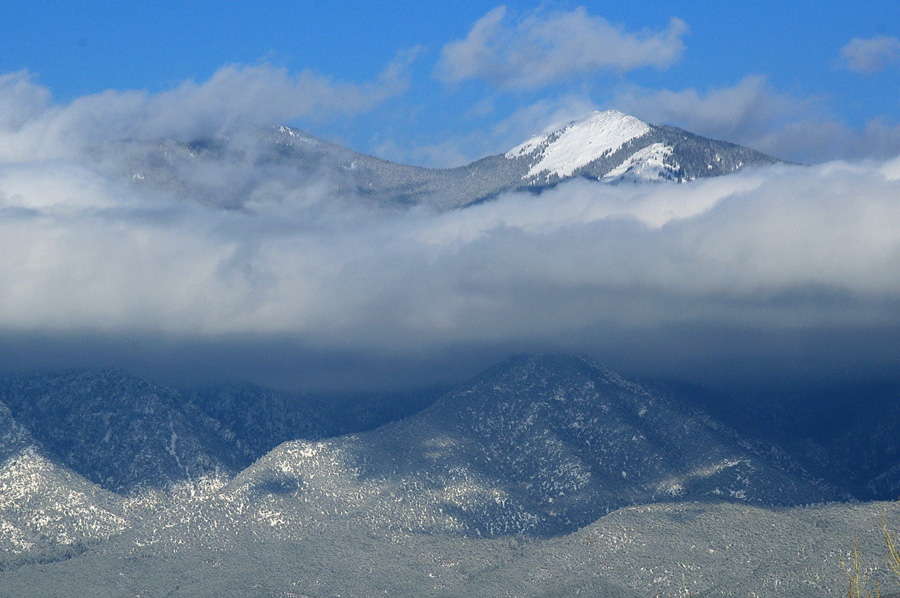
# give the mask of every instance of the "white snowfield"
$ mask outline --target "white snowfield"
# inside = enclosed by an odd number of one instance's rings
[[[525,177],[529,178],[541,174],[548,177],[556,174],[561,178],[570,176],[578,169],[601,157],[606,153],[617,150],[629,141],[650,131],[650,127],[643,121],[615,110],[595,111],[583,118],[558,126],[551,127],[506,153],[506,158],[514,158],[535,153],[538,158]]]

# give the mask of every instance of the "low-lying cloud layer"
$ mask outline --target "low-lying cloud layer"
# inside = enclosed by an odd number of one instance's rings
[[[427,337],[462,340],[542,335],[588,322],[654,325],[674,319],[728,320],[736,309],[759,325],[773,324],[784,307],[768,307],[772,299],[808,295],[839,295],[840,321],[829,311],[787,311],[793,323],[853,321],[877,323],[894,318],[893,310],[856,310],[857,305],[900,297],[900,278],[896,277],[900,247],[900,185],[897,161],[865,165],[834,163],[811,168],[783,167],[683,185],[609,186],[579,180],[538,195],[510,194],[488,203],[449,213],[381,211],[359,198],[333,196],[327,188],[290,192],[255,204],[253,212],[219,210],[108,179],[78,164],[53,161],[1,167],[2,242],[0,324],[8,328],[151,330],[205,334],[238,333],[296,333],[329,344],[371,343],[392,346]],[[633,294],[633,301],[593,302],[590,295]],[[702,302],[714,312],[694,315],[682,309]],[[587,300],[587,313],[569,309]],[[548,294],[545,305],[533,293]]]
[[[661,375],[741,372],[744,377],[780,362],[783,371],[858,371],[887,368],[895,358],[900,315],[900,160],[775,167],[681,185],[609,186],[580,179],[537,195],[512,193],[467,209],[445,213],[375,206],[312,175],[296,184],[293,167],[223,160],[204,163],[203,178],[215,194],[223,181],[247,195],[238,207],[194,200],[114,174],[115,144],[122,127],[67,128],[74,141],[69,152],[13,152],[21,140],[40,148],[48,117],[75,108],[40,108],[40,91],[20,75],[4,82],[20,91],[0,96],[0,102],[20,102],[0,126],[0,327],[5,331],[0,352],[8,367],[86,363],[122,365],[120,347],[140,346],[134,354],[159,367],[232,375],[303,382],[303,366],[342,375],[356,367],[356,385],[422,382],[485,365],[479,356],[526,350],[586,351],[634,373]],[[133,128],[148,132],[167,110],[149,110]],[[102,345],[95,359],[85,353],[94,341]],[[152,107],[162,99],[139,97],[140,104]],[[42,353],[42,338],[58,354]]]

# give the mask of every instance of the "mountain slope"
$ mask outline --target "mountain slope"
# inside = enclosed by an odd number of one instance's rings
[[[129,527],[121,497],[106,491],[50,459],[36,448],[28,448],[8,458],[0,464],[0,571],[5,562],[18,555],[26,555],[30,558],[57,558],[71,554],[70,550],[78,550],[85,544],[98,542],[119,534]]]
[[[105,540],[122,532],[128,525],[120,498],[96,486],[50,458],[26,428],[14,419],[7,406],[0,402],[0,569],[19,558],[53,559],[71,555],[87,544]]]
[[[777,160],[759,152],[728,143],[704,138],[674,127],[648,124],[615,110],[596,111],[584,117],[553,128],[535,136],[505,154],[508,159],[526,160],[529,168],[523,179],[527,185],[537,186],[550,185],[578,176],[611,183],[626,182],[654,182],[667,181],[684,182],[700,178],[730,174],[747,165],[774,164]]]
[[[703,414],[687,411],[585,359],[561,356],[515,358],[487,372],[418,415],[365,434],[316,442],[291,442],[280,446],[236,477],[230,487],[237,494],[266,496],[272,510],[283,514],[285,521],[307,520],[309,512],[322,511],[393,528],[426,532],[441,531],[488,536],[515,533],[553,534],[576,529],[621,506],[674,500],[733,501],[764,505],[806,504],[836,496],[797,467],[789,470],[771,461]]]
[[[86,370],[47,374],[8,376],[0,379],[0,415],[0,461],[28,447],[38,447],[57,462],[114,492],[136,493],[145,488],[159,489],[211,474],[228,479],[283,442],[298,439],[316,439],[372,428],[420,409],[432,401],[433,391],[412,397],[397,395],[334,397],[286,394],[247,384],[232,384],[184,391],[165,387],[117,370]]]
[[[900,506],[896,503],[849,503],[771,510],[740,504],[678,503],[622,508],[571,534],[549,538],[512,537],[472,539],[456,535],[387,532],[352,521],[332,521],[288,534],[281,526],[238,517],[236,527],[208,522],[209,534],[193,535],[194,529],[176,521],[173,539],[148,544],[148,535],[114,537],[100,550],[90,550],[76,557],[52,563],[26,564],[0,573],[0,595],[21,597],[70,596],[204,596],[351,597],[388,596],[424,598],[480,596],[484,598],[597,596],[619,598],[678,596],[717,597],[778,596],[813,598],[846,595],[847,579],[838,562],[858,535],[862,563],[880,566],[881,596],[897,598],[897,586],[882,566],[884,549],[878,528],[882,511],[892,527],[900,520]]]
[[[561,179],[569,177],[581,168],[620,148],[628,142],[645,135],[650,132],[650,127],[636,118],[611,110],[604,112],[594,112],[582,119],[570,122],[563,126],[535,136],[506,153],[507,158],[529,157],[532,164],[524,177],[527,181],[543,174],[554,175]]]
[[[93,485],[49,456],[10,410],[0,409],[0,587],[14,595],[251,595],[542,596],[592,594],[611,596],[678,595],[687,587],[697,596],[767,595],[820,596],[838,591],[847,580],[835,563],[857,532],[869,563],[881,555],[878,516],[882,509],[896,522],[898,505],[840,504],[792,509],[782,507],[826,500],[835,495],[789,462],[758,449],[700,411],[628,381],[588,359],[559,355],[512,357],[446,395],[421,412],[372,431],[318,441],[298,440],[283,443],[233,478],[202,476],[160,489],[143,489],[126,499]],[[103,397],[122,398],[123,411],[185,403],[184,413],[215,411],[224,435],[268,434],[267,416],[275,433],[289,433],[292,406],[251,386],[211,390],[205,399],[175,393],[120,373],[79,373],[8,380],[3,387],[34,427],[51,413],[49,396],[59,398],[63,425],[77,404],[82,415],[94,412],[84,406],[112,407]],[[262,395],[255,415],[243,412]],[[154,447],[155,434],[138,434]],[[36,412],[17,404],[36,401]]]
[[[227,475],[236,472],[240,463],[234,460],[232,447],[196,416],[183,410],[183,399],[179,393],[118,371],[78,371],[58,374],[7,377],[0,386],[0,397],[18,421],[40,442],[41,446],[67,466],[101,486],[117,492],[134,492],[147,487],[162,487],[186,479],[217,471]]]

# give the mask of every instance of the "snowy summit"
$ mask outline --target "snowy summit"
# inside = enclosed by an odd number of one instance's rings
[[[549,128],[506,153],[507,158],[530,156],[537,159],[531,167],[526,176],[533,177],[543,173],[547,176],[557,175],[561,178],[569,177],[578,169],[620,148],[627,142],[644,135],[650,131],[650,126],[638,119],[615,110],[594,111],[582,118]]]
[[[527,186],[550,186],[573,177],[582,177],[607,183],[632,182],[686,182],[697,178],[730,174],[749,164],[770,164],[777,160],[752,150],[724,142],[704,138],[674,127],[650,124],[616,110],[592,111],[581,118],[550,127],[504,154],[505,159],[522,164],[521,180]]]

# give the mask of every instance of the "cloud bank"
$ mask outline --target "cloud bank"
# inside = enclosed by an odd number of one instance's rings
[[[686,23],[674,17],[664,31],[629,33],[599,17],[590,15],[582,6],[570,12],[536,12],[514,21],[508,17],[506,6],[499,6],[478,20],[465,38],[444,46],[435,74],[444,83],[456,83],[473,79],[479,79],[502,88],[533,88],[563,81],[582,74],[605,70],[622,73],[644,67],[665,68],[678,61],[684,52],[683,37],[687,31]]]
[[[681,185],[611,186],[579,179],[537,195],[512,193],[467,209],[444,213],[376,205],[336,185],[313,167],[257,160],[240,134],[224,138],[225,158],[197,162],[196,185],[207,184],[211,194],[240,193],[241,203],[194,201],[163,186],[146,185],[108,166],[123,130],[145,134],[196,130],[161,108],[169,101],[142,94],[109,94],[83,103],[106,102],[109,121],[95,108],[47,106],[47,94],[21,73],[4,79],[0,105],[9,106],[0,135],[0,330],[0,367],[115,361],[130,352],[155,366],[252,377],[262,371],[272,379],[294,376],[306,366],[344,376],[353,369],[359,384],[392,384],[485,366],[484,356],[527,350],[583,351],[636,374],[771,375],[777,365],[785,371],[860,373],[894,366],[900,319],[900,158],[860,163],[832,162],[811,167],[784,165]],[[214,92],[182,92],[214,120],[220,103]],[[53,128],[67,113],[73,126]],[[376,363],[382,377],[367,379]],[[98,358],[84,357],[95,344]]]
[[[650,325],[693,316],[680,310],[696,302],[712,307],[701,319],[726,322],[739,313],[761,326],[780,322],[781,309],[768,306],[772,298],[826,292],[847,298],[838,313],[817,310],[788,312],[794,324],[857,320],[877,324],[900,313],[854,309],[856,305],[900,297],[900,278],[884,275],[900,267],[900,190],[896,162],[865,166],[834,163],[812,168],[784,167],[680,186],[612,187],[578,180],[537,196],[510,193],[495,201],[452,213],[400,212],[365,206],[363,198],[334,197],[328,189],[313,188],[256,204],[253,212],[225,210],[179,201],[100,176],[85,167],[56,161],[0,169],[3,197],[0,326],[10,329],[50,329],[147,330],[194,334],[260,333],[299,334],[327,345],[376,344],[388,348],[428,338],[462,341],[539,336],[589,323]],[[623,302],[583,301],[609,293],[635,296]],[[526,289],[548,295],[545,304]],[[322,208],[337,201],[341,208]]]

